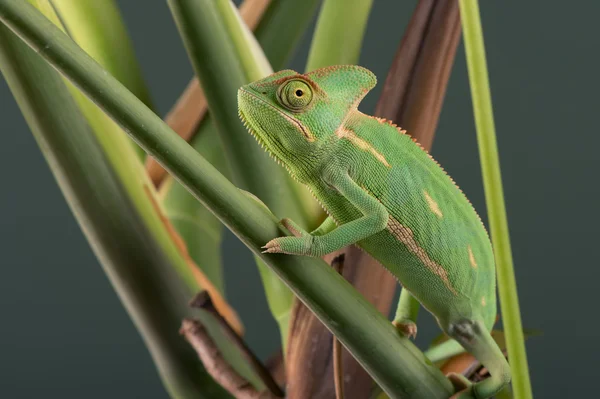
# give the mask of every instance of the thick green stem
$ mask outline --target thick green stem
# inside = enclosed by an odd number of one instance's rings
[[[306,67],[306,71],[337,64],[357,64],[359,57],[362,43],[368,17],[373,0],[325,0],[322,6],[313,39]]]
[[[504,199],[500,167],[489,84],[483,37],[478,4],[478,0],[460,0],[460,7],[471,90],[484,185],[489,221],[497,268],[499,294],[509,359],[513,376],[513,390],[516,398],[521,399],[532,398],[532,394],[516,285]]]
[[[390,396],[431,399],[448,397],[453,390],[449,381],[436,369],[426,363],[422,353],[410,342],[399,338],[394,328],[337,273],[320,260],[301,257],[260,253],[260,247],[280,233],[275,217],[262,206],[246,196],[230,183],[184,141],[166,126],[162,120],[152,112],[30,5],[18,0],[0,0],[0,20],[78,87],[118,123],[150,154],[156,158],[246,244],[258,256],[279,275],[296,294],[343,343]]]

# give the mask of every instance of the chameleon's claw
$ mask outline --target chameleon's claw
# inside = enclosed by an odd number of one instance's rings
[[[282,253],[281,247],[277,239],[273,239],[266,244],[260,249],[266,249],[261,253]]]
[[[417,324],[411,321],[403,322],[393,321],[392,323],[399,333],[408,338],[416,339],[417,333]]]

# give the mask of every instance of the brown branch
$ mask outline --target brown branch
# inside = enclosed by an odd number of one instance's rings
[[[220,325],[224,334],[231,342],[235,344],[248,363],[270,392],[275,397],[284,397],[284,393],[274,380],[270,373],[226,320],[219,312],[213,303],[211,297],[207,291],[200,291],[190,302],[190,306],[204,310],[211,314]]]
[[[193,137],[206,113],[208,108],[208,104],[204,95],[197,77],[193,77],[182,94],[176,102],[165,118],[165,122],[181,137],[189,142]],[[242,19],[251,30],[255,29],[271,1],[272,0],[244,0],[239,9]],[[149,156],[146,160],[146,170],[155,187],[159,187],[167,174],[166,170],[153,158]]]
[[[407,129],[426,149],[430,149],[433,139],[460,35],[460,24],[457,0],[420,0],[397,51],[384,85],[384,89],[374,115],[392,120]],[[332,346],[331,333],[298,301],[292,312],[288,342],[287,363],[288,397],[294,399],[334,397]],[[388,316],[397,285],[395,278],[367,254],[351,245],[343,251],[346,255],[343,275],[381,312]],[[346,378],[345,390],[347,398],[367,398],[373,384],[370,378],[349,352],[343,354],[344,374]]]
[[[203,326],[198,321],[184,318],[180,332],[194,349],[198,355],[208,373],[212,376],[214,380],[236,398],[241,399],[274,399],[279,397],[268,391],[258,392],[252,385],[241,376],[228,364]]]
[[[431,148],[450,74],[460,37],[461,29],[459,12],[457,0],[420,0],[397,52],[384,84],[383,90],[374,115],[392,120],[401,126],[427,149]]]

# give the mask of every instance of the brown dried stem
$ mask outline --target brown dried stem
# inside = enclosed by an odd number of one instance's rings
[[[177,134],[188,142],[192,139],[208,109],[208,104],[200,86],[197,77],[193,77],[173,107],[165,117],[165,121]],[[239,9],[240,15],[250,30],[254,30],[262,17],[271,0],[244,0]],[[152,157],[147,157],[145,166],[148,174],[155,187],[159,187],[168,172]]]
[[[249,348],[227,321],[219,312],[213,303],[211,297],[207,291],[200,291],[190,302],[190,306],[201,309],[210,313],[217,321],[221,326],[223,333],[229,340],[235,344],[255,372],[274,397],[284,397],[284,393],[274,380],[270,373]],[[230,390],[224,384],[224,388]]]
[[[279,397],[268,390],[260,392],[255,389],[252,385],[241,376],[228,364],[203,326],[198,321],[184,318],[180,332],[194,349],[197,353],[205,368],[212,377],[218,383],[232,395],[236,398],[241,399],[274,399]]]

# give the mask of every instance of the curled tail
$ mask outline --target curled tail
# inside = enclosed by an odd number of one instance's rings
[[[496,394],[501,390],[510,382],[511,378],[510,367],[503,354],[482,320],[472,320],[464,319],[457,322],[450,324],[448,334],[457,341],[470,353],[486,367],[490,373],[490,377],[480,382],[474,384],[465,390],[458,393],[452,398],[461,399],[486,399],[491,397]]]

